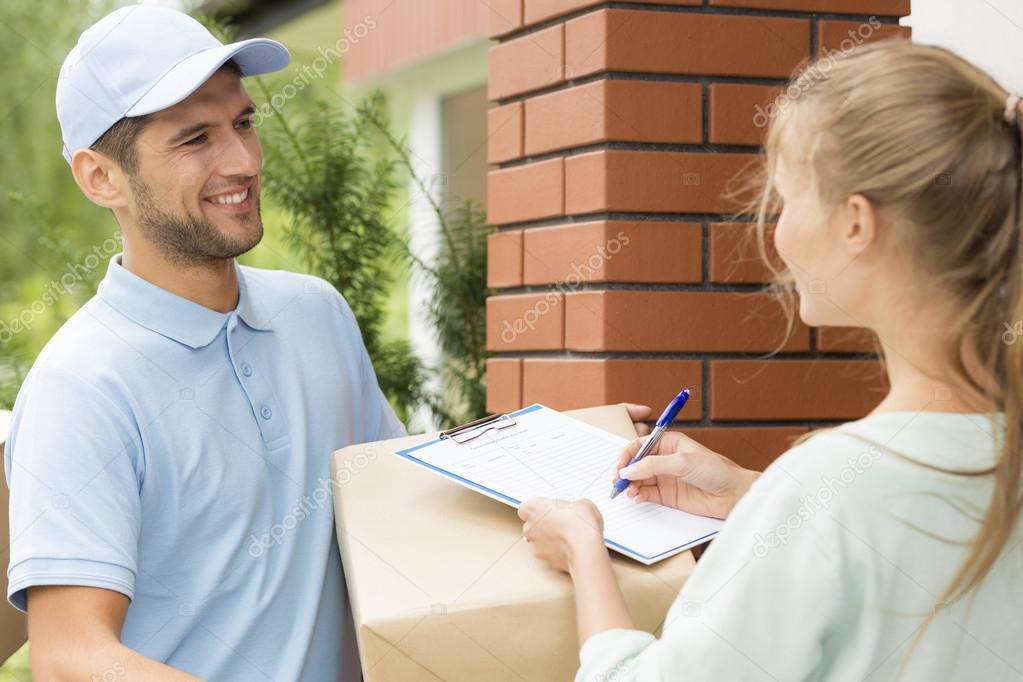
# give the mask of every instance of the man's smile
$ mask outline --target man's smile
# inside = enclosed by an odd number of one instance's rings
[[[250,184],[249,186],[239,187],[232,188],[228,191],[204,197],[203,201],[219,210],[231,213],[243,213],[249,211],[252,207],[254,202]]]

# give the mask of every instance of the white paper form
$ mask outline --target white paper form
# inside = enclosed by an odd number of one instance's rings
[[[610,500],[613,467],[628,441],[540,405],[533,405],[508,415],[515,423],[507,428],[483,430],[477,437],[460,444],[450,439],[438,439],[394,453],[468,487],[514,507],[530,497],[540,496],[572,500],[586,497],[594,502],[603,515],[605,524],[604,539],[608,547],[648,565],[671,556],[708,540],[719,530],[723,521],[695,515],[648,502],[636,503],[625,495]]]

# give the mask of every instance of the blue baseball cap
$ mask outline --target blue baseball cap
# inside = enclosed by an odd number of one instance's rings
[[[226,62],[233,59],[245,77],[284,69],[291,59],[288,50],[277,41],[259,38],[223,44],[195,19],[179,11],[152,5],[131,5],[112,12],[84,31],[62,65],[56,89],[56,107],[63,138],[63,155],[69,164],[75,151],[89,147],[120,119],[150,114],[173,106],[186,98],[204,83]]]

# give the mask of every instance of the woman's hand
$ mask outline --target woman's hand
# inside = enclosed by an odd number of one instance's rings
[[[523,536],[532,545],[535,555],[556,569],[570,574],[575,587],[578,635],[580,644],[595,634],[613,629],[633,629],[634,627],[615,577],[610,558],[603,542],[603,519],[597,507],[588,499],[572,502],[537,497],[525,501],[518,510],[519,517],[524,521]]]
[[[664,433],[654,451],[633,466],[625,467],[629,461],[639,450],[645,439],[637,439],[630,444],[619,458],[616,475],[629,479],[631,483],[626,492],[632,498],[642,501],[650,501],[696,514],[724,519],[760,473],[741,467],[731,460],[706,448],[680,432],[670,431]]]
[[[518,516],[524,521],[523,536],[532,545],[535,555],[560,571],[571,573],[576,560],[602,554],[606,560],[607,554],[603,541],[603,519],[599,511],[592,501],[585,499],[572,502],[539,497],[535,497],[524,502],[518,509]]]

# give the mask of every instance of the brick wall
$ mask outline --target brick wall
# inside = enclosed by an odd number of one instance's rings
[[[809,427],[862,416],[882,397],[882,376],[865,333],[797,326],[779,355],[763,359],[784,338],[785,322],[777,303],[760,291],[767,272],[744,244],[751,222],[730,220],[738,205],[723,197],[731,179],[757,155],[762,133],[757,114],[803,60],[819,53],[905,32],[896,23],[909,9],[909,0],[660,0],[656,3],[571,0],[492,0],[490,70],[489,161],[498,166],[488,176],[488,214],[498,231],[490,238],[488,280],[497,293],[488,300],[488,410],[505,411],[538,401],[559,409],[622,401],[646,403],[658,410],[683,386],[694,394],[679,423],[689,434],[751,466],[763,467]]]

